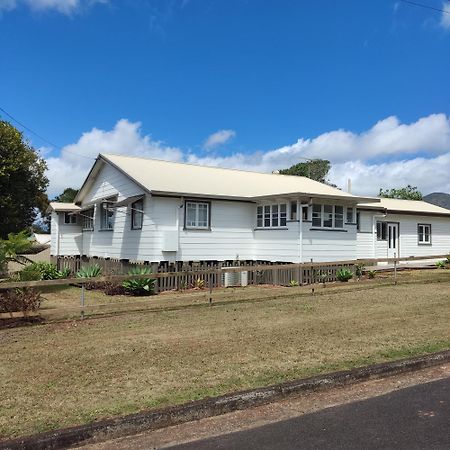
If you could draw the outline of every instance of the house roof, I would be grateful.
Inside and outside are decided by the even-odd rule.
[[[443,215],[450,216],[450,210],[422,201],[408,200],[384,198],[380,198],[380,203],[359,203],[358,207],[369,209],[378,209],[387,210],[388,212],[413,213],[435,215]]]
[[[88,177],[79,192],[75,200],[78,204],[83,199],[89,184],[89,179],[97,173],[96,165],[101,161],[105,161],[125,174],[145,190],[153,194],[222,198],[248,200],[253,201],[267,197],[284,196],[291,194],[303,195],[307,197],[339,199],[351,202],[365,201],[370,202],[379,200],[368,197],[358,197],[338,189],[305,177],[271,174],[215,167],[211,167],[136,157],[107,154],[100,154]]]
[[[50,211],[52,210],[58,212],[70,212],[77,211],[81,209],[79,206],[74,203],[51,202],[50,202],[49,206],[46,211]]]

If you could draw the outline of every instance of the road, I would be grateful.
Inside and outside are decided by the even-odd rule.
[[[442,380],[421,384],[369,399],[326,409],[318,412],[246,430],[165,448],[177,450],[244,449],[272,450],[277,449],[436,449],[450,449],[450,377]]]

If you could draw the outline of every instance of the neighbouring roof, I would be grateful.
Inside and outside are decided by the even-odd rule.
[[[77,211],[81,209],[79,206],[74,203],[73,203],[72,203],[50,202],[49,206],[47,209],[47,211],[66,212],[70,212]]]
[[[51,234],[37,233],[33,233],[31,237],[29,239],[33,241],[33,240],[37,242],[39,244],[46,244],[50,243],[51,239]]]
[[[389,212],[410,213],[414,213],[436,215],[450,215],[450,210],[423,201],[380,198],[380,203],[359,203],[358,207],[370,209],[379,209],[386,210]]]
[[[100,161],[105,161],[124,173],[144,189],[153,194],[224,198],[256,201],[265,197],[282,196],[291,194],[302,195],[309,197],[338,199],[353,202],[363,201],[368,202],[379,200],[368,197],[359,197],[305,177],[271,174],[215,167],[202,166],[184,163],[179,163],[145,158],[106,154],[100,154],[88,177],[76,197],[75,202],[81,202],[98,170]]]

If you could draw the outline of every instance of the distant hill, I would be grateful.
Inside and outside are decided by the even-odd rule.
[[[450,209],[450,194],[437,192],[435,193],[431,193],[423,197],[423,200],[429,203],[445,208]]]

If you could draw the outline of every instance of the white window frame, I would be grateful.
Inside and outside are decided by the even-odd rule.
[[[431,245],[432,243],[432,228],[431,224],[427,224],[419,223],[417,228],[418,232],[418,244],[421,245]],[[422,234],[422,240],[420,239]],[[425,231],[428,229],[428,232]],[[428,237],[428,239],[424,238]]]
[[[105,201],[105,202],[100,203],[100,231],[113,231],[114,229],[115,209],[108,205],[113,205],[114,202],[109,201]],[[109,217],[108,215],[108,211],[112,211],[111,220],[112,218],[111,223],[108,219]]]
[[[82,230],[85,231],[90,231],[94,230],[94,218],[95,212],[94,208],[90,208],[90,209],[82,211],[80,215],[81,215],[82,219]]]
[[[131,204],[131,229],[134,230],[141,230],[143,226],[144,210],[144,199],[142,198],[132,203]]]
[[[344,221],[345,207],[341,205],[335,205],[314,203],[312,206],[312,228],[318,228],[328,230],[334,229],[337,230],[341,230],[345,229],[344,225],[345,223]],[[336,225],[338,215],[342,216],[338,218],[338,220],[342,222],[342,226],[336,226]],[[331,226],[325,225],[331,219]],[[341,208],[341,212],[337,213],[336,210],[337,208]],[[325,209],[329,210],[331,207],[331,212],[325,212]],[[317,225],[317,219],[321,223]]]
[[[256,229],[285,229],[287,225],[288,204],[287,203],[277,203],[269,204],[257,205],[256,214]]]
[[[185,221],[184,225],[185,229],[192,230],[196,229],[203,230],[210,230],[211,214],[211,206],[210,202],[204,201],[185,200]],[[206,225],[200,225],[199,215],[200,205],[206,206],[207,216],[207,221]],[[195,211],[195,219],[193,223],[189,224],[188,221],[188,209],[194,207]]]

